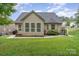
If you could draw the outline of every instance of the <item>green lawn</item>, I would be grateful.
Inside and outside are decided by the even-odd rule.
[[[11,56],[9,55],[14,56],[19,56],[17,55],[21,56],[19,55],[24,56],[29,56],[27,55],[31,56],[29,55],[34,56],[34,55],[37,56],[49,56],[54,55],[52,56],[56,55],[60,56],[58,55],[65,55],[63,56],[69,55],[67,56],[72,55],[79,55],[79,30],[73,31],[73,30],[69,33],[74,37],[66,36],[51,38],[37,38],[39,39],[35,38],[31,39],[33,38],[27,38],[21,39],[23,38],[17,39],[7,39],[7,38],[3,36],[4,37],[0,37],[0,55],[6,55]]]

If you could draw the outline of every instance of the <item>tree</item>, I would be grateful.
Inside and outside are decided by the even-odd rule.
[[[79,10],[78,8],[77,13],[75,13],[75,19],[77,24],[79,24]]]
[[[0,18],[0,25],[7,25],[13,23],[13,22],[14,21],[9,18]]]
[[[15,8],[13,7],[17,4],[11,3],[0,3],[0,25],[4,25],[7,24],[12,23],[12,21],[9,17],[11,14],[15,12]]]
[[[70,20],[67,16],[65,19],[65,21],[68,23],[65,25],[70,26]]]
[[[63,19],[62,20],[66,22],[66,26],[69,26],[71,21],[71,18],[63,16],[59,18]]]
[[[65,18],[67,19],[66,22],[67,22],[67,26],[70,26],[71,22],[74,22],[74,18],[72,16],[70,17]]]

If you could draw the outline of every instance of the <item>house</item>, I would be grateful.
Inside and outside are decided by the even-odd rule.
[[[50,30],[57,30],[60,34],[61,30],[62,20],[61,22],[59,18],[55,13],[51,12],[38,12],[32,11],[30,12],[22,12],[20,16],[16,19],[15,24],[16,28],[18,31],[17,35],[28,36],[44,36],[45,34],[46,33]]]

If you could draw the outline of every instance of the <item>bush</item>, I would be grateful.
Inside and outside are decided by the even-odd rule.
[[[58,35],[59,33],[55,30],[49,30],[47,33],[47,35]]]

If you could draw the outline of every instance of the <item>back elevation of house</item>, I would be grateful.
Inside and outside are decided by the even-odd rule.
[[[61,26],[62,22],[56,14],[52,12],[36,12],[32,11],[29,13],[30,12],[25,12],[21,13],[21,14],[17,19],[15,23],[16,27],[18,31],[17,35],[18,33],[18,35],[27,36],[42,36],[46,35],[46,33],[50,30],[55,30],[59,32],[60,32],[61,28]]]

